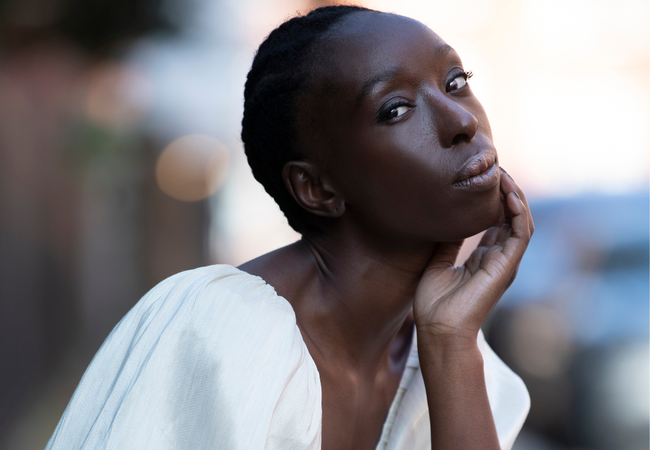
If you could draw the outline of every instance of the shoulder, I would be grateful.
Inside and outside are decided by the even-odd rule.
[[[289,334],[295,334],[297,330],[294,311],[288,302],[276,294],[274,289],[260,278],[246,273],[229,265],[213,265],[179,273],[161,282],[146,294],[119,323],[108,338],[107,343],[119,335],[121,340],[132,338],[137,340],[149,337],[156,339],[182,339],[187,333],[218,338],[231,334],[252,333],[249,340],[254,338],[258,331],[282,328]]]
[[[174,275],[153,288],[122,320],[107,339],[84,375],[53,437],[52,443],[63,442],[68,449],[72,439],[86,448],[144,448],[156,443],[156,448],[262,448],[276,435],[275,430],[288,426],[286,420],[297,432],[289,435],[316,442],[317,426],[311,434],[304,431],[320,420],[320,387],[318,373],[299,332],[291,306],[261,279],[230,266],[218,265],[191,270]]]
[[[180,273],[169,278],[152,289],[123,319],[106,341],[98,356],[103,352],[110,354],[112,359],[126,357],[131,362],[163,367],[176,367],[187,375],[195,368],[204,368],[209,361],[219,367],[219,374],[241,375],[273,363],[270,359],[271,355],[276,363],[287,366],[298,363],[309,356],[296,323],[295,313],[288,302],[276,294],[274,289],[260,278],[246,273],[229,265],[214,265]]]
[[[154,310],[175,309],[186,312],[191,312],[196,308],[244,308],[253,306],[275,308],[284,313],[295,318],[293,311],[287,301],[277,295],[274,289],[259,277],[249,274],[229,265],[222,264],[198,268],[182,272],[168,278],[157,285],[143,297],[128,315],[148,314]]]

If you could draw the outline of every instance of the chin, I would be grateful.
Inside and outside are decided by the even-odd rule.
[[[478,228],[481,228],[474,235],[493,226],[499,225],[504,222],[505,216],[503,202],[500,190],[496,191],[498,195],[494,196],[487,201],[484,206],[476,218]]]
[[[451,241],[469,238],[493,226],[499,225],[503,222],[505,217],[500,190],[496,190],[496,195],[492,195],[480,199],[475,206],[468,210],[466,214],[462,214],[462,219],[457,221],[457,225],[454,229],[449,239],[445,239],[445,241]]]

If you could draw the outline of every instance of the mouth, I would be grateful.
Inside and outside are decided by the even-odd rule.
[[[470,158],[463,166],[457,178],[453,183],[454,187],[475,189],[479,190],[484,189],[488,189],[498,184],[499,178],[499,174],[496,155],[492,152],[484,151]]]

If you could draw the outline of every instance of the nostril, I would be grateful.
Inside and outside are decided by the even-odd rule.
[[[463,133],[464,134],[457,134],[452,140],[452,145],[455,145],[464,140],[464,141],[468,141],[470,140],[468,135]]]

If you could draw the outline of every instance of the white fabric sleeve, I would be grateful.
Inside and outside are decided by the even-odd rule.
[[[481,330],[476,340],[483,358],[486,387],[492,413],[495,422],[501,450],[510,450],[527,416],[530,406],[530,398],[523,382],[494,352],[487,343]],[[405,375],[414,370],[414,375],[404,376],[400,384],[405,390],[404,396],[395,398],[401,403],[391,406],[391,413],[396,415],[386,423],[391,425],[391,430],[385,427],[378,450],[431,450],[430,421],[425,387],[417,353],[417,342],[415,338],[405,373]]]
[[[485,378],[488,396],[492,412],[494,418],[501,447],[501,450],[510,450],[524,423],[530,409],[530,398],[524,382],[499,358],[486,341],[483,332],[480,331],[478,337],[478,345],[483,357]]]
[[[321,449],[321,393],[318,373],[299,332],[291,306],[260,279],[228,266],[211,266],[175,275],[156,286],[126,315],[109,336],[89,366],[47,446],[47,450],[104,449],[137,450],[236,449]]]

